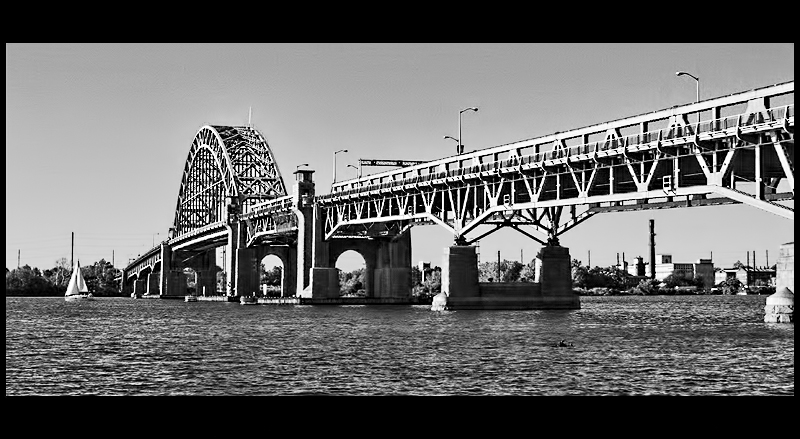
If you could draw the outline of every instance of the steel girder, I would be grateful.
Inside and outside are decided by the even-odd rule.
[[[204,126],[195,134],[186,162],[180,187],[173,225],[174,229],[173,238],[194,230],[221,221],[226,222],[235,221],[240,214],[247,213],[253,205],[275,198],[286,196],[286,188],[273,154],[261,133],[250,127]]]
[[[774,201],[794,198],[793,155],[794,103],[769,109],[770,98],[793,96],[793,82],[762,90],[712,100],[704,106],[693,104],[682,111],[677,109],[581,129],[548,139],[550,149],[539,148],[547,143],[528,141],[441,160],[414,167],[377,174],[334,185],[334,193],[316,199],[324,207],[325,237],[367,237],[400,233],[415,224],[439,224],[453,233],[456,242],[470,243],[503,227],[511,227],[540,242],[550,241],[597,213],[608,211],[739,203],[747,203],[793,220],[793,210]],[[687,118],[689,109],[698,113],[709,110],[714,117],[692,125]],[[492,225],[494,229],[468,240],[465,235],[480,225]],[[780,179],[786,179],[791,187],[791,193],[777,194],[775,190]],[[735,188],[741,182],[757,183],[756,195]],[[745,105],[744,112],[723,118],[719,113]],[[566,141],[577,139],[583,143],[571,146]],[[535,235],[521,228],[529,225]],[[664,127],[648,131],[648,125]]]

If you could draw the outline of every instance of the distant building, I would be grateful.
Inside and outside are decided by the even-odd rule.
[[[655,279],[661,281],[673,274],[684,278],[690,280],[697,276],[703,277],[703,288],[712,288],[715,284],[715,275],[712,259],[700,259],[694,263],[677,263],[673,262],[672,256],[668,254],[656,254],[655,275]]]
[[[776,282],[776,270],[763,267],[759,268],[755,267],[744,266],[736,268],[726,268],[715,273],[715,285],[731,278],[737,278],[744,286],[775,286]]]
[[[637,256],[633,264],[629,264],[625,263],[625,270],[632,276],[640,277],[642,276],[646,276],[646,268],[648,264],[644,262],[643,257]]]

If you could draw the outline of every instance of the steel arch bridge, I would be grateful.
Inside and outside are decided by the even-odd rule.
[[[274,154],[261,133],[249,126],[202,126],[194,136],[183,171],[170,237],[123,269],[123,290],[135,282],[146,282],[146,290],[178,295],[168,285],[185,266],[203,272],[210,289],[209,275],[216,267],[209,252],[222,244],[229,248],[225,270],[229,273],[228,294],[248,293],[254,284],[243,275],[268,251],[290,264],[287,280],[290,289],[329,288],[334,281],[332,257],[347,247],[375,255],[375,284],[392,284],[403,264],[410,266],[410,230],[414,225],[436,224],[452,232],[457,246],[467,246],[503,227],[510,227],[547,246],[558,245],[558,237],[597,213],[632,210],[674,208],[744,203],[793,220],[793,209],[777,202],[794,199],[794,81],[747,91],[423,163],[409,161],[404,167],[332,184],[331,194],[316,196],[310,170],[298,171],[293,193],[288,194]],[[788,193],[776,191],[780,181],[788,183]],[[490,231],[478,234],[478,226],[491,226]]]
[[[239,217],[252,211],[254,207],[270,201],[287,198],[286,186],[273,152],[261,133],[249,126],[226,126],[208,125],[200,128],[193,138],[183,171],[172,226],[169,231],[169,239],[142,255],[126,269],[126,280],[141,278],[143,273],[149,274],[160,268],[164,271],[162,246],[167,245],[171,252],[182,252],[180,264],[191,267],[195,259],[212,249],[231,240],[232,226],[239,222]],[[204,265],[209,265],[211,261],[206,260]]]
[[[174,235],[179,236],[214,223],[229,221],[228,215],[235,215],[249,212],[254,205],[287,195],[286,187],[273,153],[261,134],[250,127],[203,126],[195,136],[184,167],[173,224]]]

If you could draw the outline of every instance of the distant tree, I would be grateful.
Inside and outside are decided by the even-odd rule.
[[[88,287],[95,295],[106,296],[116,295],[119,290],[119,282],[115,279],[122,273],[109,262],[102,259],[100,261],[82,268],[85,279]]]
[[[497,280],[497,262],[486,262],[479,264],[478,268],[479,272],[479,282],[488,282],[489,277],[490,278],[497,282],[515,282],[519,281],[523,266],[519,261],[512,261],[504,260],[500,262],[500,278]]]
[[[268,270],[267,270],[263,264],[261,264],[261,283],[270,286],[280,286],[282,279],[282,267],[278,266],[275,266]]]
[[[33,268],[26,264],[26,265],[20,268],[9,271],[6,276],[6,295],[16,295],[39,296],[52,295],[54,292],[54,288],[42,275],[41,271],[37,268]]]
[[[571,263],[571,267],[573,286],[583,288],[587,288],[587,283],[589,276],[589,270],[587,266],[583,266],[579,260],[573,259]]]
[[[733,269],[734,267],[736,269],[745,268],[745,266],[741,261],[737,260],[733,265]]]
[[[418,266],[412,266],[411,269],[412,286],[416,286],[421,285],[422,281],[422,273]]]
[[[433,295],[437,294],[441,292],[441,270],[439,267],[435,267],[428,275],[423,283],[423,287],[427,293]]]
[[[733,276],[720,283],[720,287],[723,295],[733,295],[737,293],[742,290],[743,286],[742,282]]]
[[[534,282],[538,280],[535,277],[535,268],[536,258],[527,264],[522,267],[519,277],[520,277],[519,282]]]
[[[340,295],[351,295],[356,294],[359,290],[364,289],[365,279],[365,268],[360,268],[347,273],[339,269],[339,275]]]
[[[664,278],[662,281],[665,287],[670,288],[681,286],[689,286],[696,285],[693,279],[689,279],[680,273],[673,272],[673,273]]]
[[[655,295],[659,294],[659,286],[660,282],[654,279],[642,279],[636,287],[633,288],[633,293],[640,295]]]

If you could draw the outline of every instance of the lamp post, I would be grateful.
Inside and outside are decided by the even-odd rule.
[[[688,76],[695,80],[696,84],[696,101],[694,102],[699,102],[700,98],[699,78],[687,72],[681,71],[677,71],[675,76]],[[700,113],[698,110],[698,125],[700,121]]]
[[[154,247],[154,237],[158,235],[159,235],[159,233],[155,233],[154,235],[153,233],[152,239],[153,237],[152,242],[152,247]]]
[[[457,139],[451,136],[446,135],[445,134],[444,139],[451,139],[457,142],[457,154],[460,154],[460,143],[459,139]]]
[[[342,150],[338,150],[333,153],[333,183],[337,182],[336,181],[336,154],[337,154],[341,152],[348,152],[348,150],[346,149],[340,149]]]
[[[296,171],[299,170],[300,167],[305,166],[309,166],[309,164],[307,163],[303,164],[301,164],[296,166]]]
[[[360,169],[357,167],[351,164],[348,164],[347,167],[354,168],[356,170],[357,178],[360,178],[361,176]]]
[[[460,110],[459,115],[459,123],[458,152],[459,155],[463,153],[464,146],[462,142],[461,143],[462,135],[461,126],[462,114],[467,111],[472,111],[477,112],[479,108],[475,107],[470,107]]]

